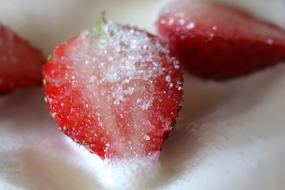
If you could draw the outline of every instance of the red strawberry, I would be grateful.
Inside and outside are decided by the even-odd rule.
[[[172,130],[173,121],[177,118],[182,92],[182,75],[177,61],[169,55],[169,51],[160,41],[157,37],[142,30],[109,22],[102,22],[93,30],[82,34],[68,41],[57,46],[53,52],[52,57],[44,67],[44,88],[46,95],[46,100],[57,123],[62,131],[76,142],[86,146],[91,152],[96,153],[103,159],[108,158],[126,158],[152,155],[159,152],[166,135]]]
[[[210,1],[192,0],[178,0],[170,3],[162,12],[157,23],[158,31],[161,38],[167,41],[173,53],[177,55],[183,66],[188,69],[190,73],[202,78],[218,80],[222,80],[241,76],[276,64],[285,60],[285,31],[270,23],[258,19],[238,9],[225,4]]]
[[[44,57],[40,51],[33,47],[26,41],[21,38],[16,34],[7,28],[0,24],[0,93],[4,93],[8,92],[17,88],[21,88],[34,85],[36,84],[40,84],[41,78],[41,70],[42,66],[45,61]]]

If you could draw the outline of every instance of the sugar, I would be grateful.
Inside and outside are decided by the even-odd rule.
[[[194,28],[195,27],[195,23],[193,22],[189,22],[186,27],[186,28],[190,30]]]
[[[130,83],[130,80],[152,81],[150,79],[162,74],[163,70],[160,64],[158,64],[161,60],[159,52],[167,52],[168,50],[163,47],[158,41],[152,41],[145,33],[132,29],[127,29],[111,22],[108,22],[103,28],[104,34],[96,41],[95,45],[96,52],[89,53],[92,54],[84,57],[85,63],[91,64],[94,71],[97,67],[100,71],[100,79],[94,75],[90,74],[90,78],[89,81],[93,82],[98,80],[100,84],[108,83],[112,84],[112,89],[116,89],[112,93],[115,104],[120,104],[126,95],[130,95],[139,90],[139,88],[132,87],[127,89],[124,87],[126,83]],[[83,38],[92,35],[92,31],[82,33]],[[101,62],[98,66],[97,62],[99,56]],[[180,66],[175,63],[175,67],[177,70]],[[145,109],[150,106],[146,104],[143,109]],[[168,83],[170,83],[171,78],[168,77]],[[153,85],[149,81],[150,86]],[[80,50],[76,48],[76,51]],[[78,59],[76,56],[74,59]],[[103,58],[107,56],[107,59]],[[116,61],[116,64],[112,63]]]
[[[186,22],[185,19],[181,18],[179,20],[179,24],[183,26],[185,23]]]
[[[88,103],[82,102],[86,109],[90,110],[90,114],[99,112],[101,115],[94,115],[100,126],[104,128],[109,139],[112,139],[112,143],[104,149],[108,156],[111,149],[115,149],[125,157],[132,155],[138,156],[146,154],[144,146],[146,142],[152,140],[148,134],[153,128],[153,124],[149,121],[150,117],[148,112],[152,109],[156,98],[168,99],[170,90],[182,88],[182,83],[176,78],[172,78],[171,76],[175,69],[180,69],[178,61],[174,58],[170,56],[169,50],[161,43],[159,39],[137,29],[132,29],[127,26],[123,26],[109,21],[101,26],[101,32],[99,33],[94,29],[87,32],[83,32],[77,39],[79,43],[75,42],[71,48],[66,51],[68,59],[73,61],[68,63],[71,70],[71,74],[67,73],[66,77],[66,81],[73,80],[72,85],[77,88],[82,92]],[[158,94],[156,84],[156,80],[164,80],[168,88]],[[119,128],[127,128],[132,137],[125,138]],[[158,120],[164,120],[163,117]]]

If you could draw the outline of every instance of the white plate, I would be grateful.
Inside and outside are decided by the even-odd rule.
[[[186,76],[183,107],[178,125],[164,146],[160,161],[156,166],[142,166],[141,171],[138,166],[126,167],[112,167],[104,165],[96,156],[90,154],[70,141],[58,131],[54,123],[51,119],[43,99],[43,95],[40,88],[21,90],[4,97],[0,97],[0,190],[90,190],[111,188],[116,189],[183,189],[206,190],[270,190],[279,190],[284,189],[285,163],[285,87],[285,67],[281,65],[242,79],[220,84],[203,82]],[[60,0],[12,0],[8,1],[0,0],[0,21],[10,26],[16,31],[30,40],[46,53],[50,52],[54,45],[69,38],[82,30],[93,26],[101,10],[107,10],[109,17],[113,20],[136,25],[154,31],[153,23],[158,11],[165,1],[161,0],[154,1],[150,0],[143,1],[119,0],[100,1]],[[239,1],[231,1],[244,7],[260,16],[265,17],[285,26],[285,2],[280,0],[268,1],[263,0]]]

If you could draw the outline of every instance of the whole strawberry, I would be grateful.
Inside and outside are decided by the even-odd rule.
[[[222,80],[237,77],[272,66],[285,60],[285,31],[270,23],[258,19],[238,9],[225,4],[212,1],[188,0],[176,0],[167,5],[160,15],[157,25],[159,34],[161,38],[168,42],[171,49],[177,56],[185,68],[191,73],[199,77],[207,79]]]
[[[41,72],[42,67],[45,61],[44,57],[40,51],[33,47],[26,41],[13,32],[11,30],[0,24],[0,93],[6,93],[18,88],[21,88],[35,85],[40,83],[42,79]]]
[[[98,22],[93,30],[85,32],[64,43],[57,46],[44,68],[44,89],[50,110],[61,130],[75,141],[85,146],[91,151],[99,155],[102,159],[125,158],[147,156],[159,153],[163,142],[166,136],[171,130],[178,113],[182,92],[182,73],[177,61],[169,55],[169,50],[160,41],[157,37],[137,28],[116,24],[106,20]]]

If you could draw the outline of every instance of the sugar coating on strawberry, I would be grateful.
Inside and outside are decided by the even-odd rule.
[[[40,83],[42,79],[41,74],[41,70],[45,60],[41,52],[37,49],[31,46],[28,42],[24,40],[12,31],[4,26],[0,24],[0,93],[5,93],[13,90],[19,88],[36,85]]]
[[[285,31],[272,24],[254,17],[243,11],[229,5],[212,1],[184,0],[176,0],[167,5],[161,13],[157,22],[157,26],[160,37],[168,43],[172,51],[179,59],[184,67],[191,73],[199,77],[218,80],[222,80],[241,76],[276,64],[285,60]]]
[[[53,115],[61,130],[75,141],[85,146],[92,152],[96,153],[102,158],[127,158],[153,155],[159,153],[165,137],[171,130],[178,113],[182,92],[182,73],[178,62],[170,54],[168,49],[157,37],[139,29],[108,22],[97,25],[95,29],[86,32],[68,41],[57,46],[53,52],[52,57],[44,67],[44,75],[46,99]]]

